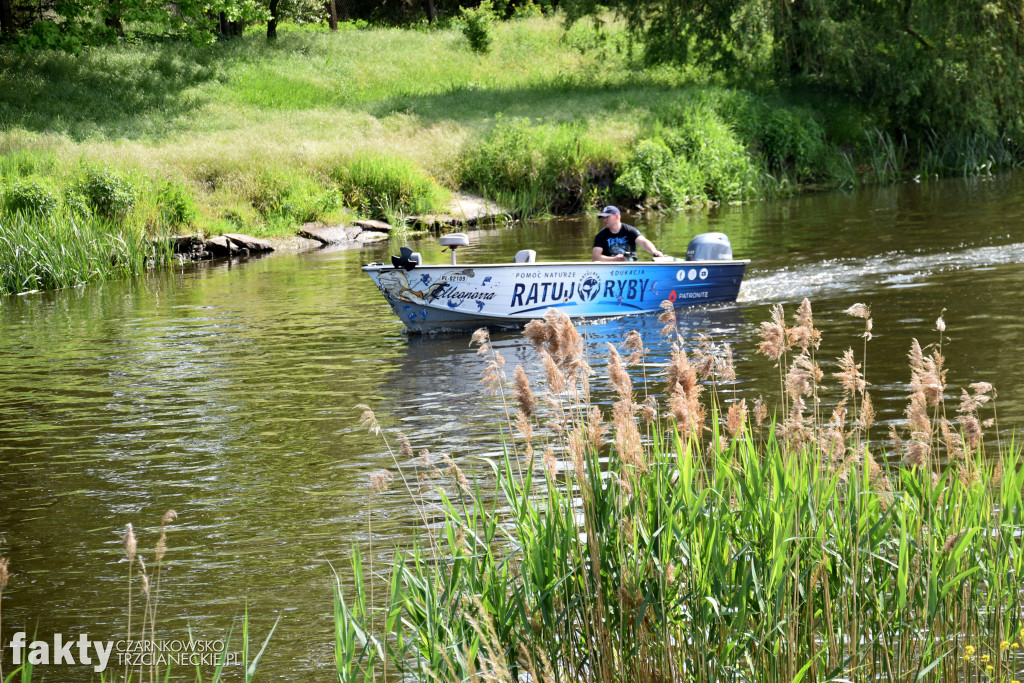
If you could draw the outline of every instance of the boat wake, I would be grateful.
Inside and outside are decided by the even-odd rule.
[[[739,302],[786,301],[805,297],[816,298],[838,294],[867,293],[880,290],[927,286],[932,283],[932,277],[939,273],[963,270],[978,272],[1024,261],[1024,242],[997,246],[969,247],[961,250],[936,253],[892,251],[867,259],[837,258],[764,272],[758,272],[752,268],[745,279],[738,298]]]

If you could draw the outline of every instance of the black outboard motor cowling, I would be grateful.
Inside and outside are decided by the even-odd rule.
[[[710,232],[698,235],[689,242],[687,249],[686,260],[690,261],[717,260],[732,260],[733,258],[730,241],[725,234],[717,232]]]

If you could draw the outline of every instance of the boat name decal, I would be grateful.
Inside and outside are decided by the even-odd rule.
[[[446,299],[479,300],[493,300],[496,294],[495,292],[485,292],[463,291],[454,290],[449,292],[444,295]]]

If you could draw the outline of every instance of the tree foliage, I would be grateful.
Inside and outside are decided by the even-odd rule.
[[[1018,0],[734,0],[630,0],[608,5],[596,0],[568,0],[562,4],[570,21],[611,11],[621,16],[643,47],[643,56],[650,63],[694,64],[734,74],[752,74],[774,81],[784,79],[818,86],[854,97],[879,114],[881,124],[896,132],[965,130],[987,136],[1010,135],[1020,139],[1024,130],[1024,5]]]

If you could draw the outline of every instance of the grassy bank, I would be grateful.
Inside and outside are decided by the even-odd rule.
[[[341,221],[357,216],[400,220],[402,215],[444,209],[449,190],[464,189],[497,198],[522,214],[576,212],[607,201],[673,208],[770,196],[800,189],[893,181],[904,176],[980,172],[1017,163],[1020,146],[1006,139],[942,138],[922,132],[911,143],[858,105],[808,90],[792,91],[765,82],[754,88],[718,85],[719,78],[696,67],[644,67],[633,58],[639,51],[614,24],[600,32],[584,21],[567,30],[556,16],[499,23],[491,52],[478,56],[457,29],[413,30],[350,27],[335,34],[311,29],[285,29],[275,43],[255,34],[202,48],[179,42],[121,44],[73,55],[50,51],[27,53],[0,50],[0,184],[8,212],[20,184],[33,183],[60,204],[89,169],[108,169],[127,179],[138,204],[123,220],[148,230],[285,234],[309,220]],[[179,199],[179,211],[166,211],[168,191]]]
[[[519,680],[587,681],[1016,680],[1024,666],[1022,547],[1024,465],[1018,445],[983,435],[996,393],[988,384],[972,384],[955,403],[945,382],[941,331],[927,354],[912,341],[908,422],[893,428],[888,442],[874,420],[865,376],[871,313],[858,304],[848,312],[865,320],[866,336],[833,365],[814,358],[820,339],[806,301],[790,324],[779,306],[762,328],[761,353],[779,363],[784,402],[772,420],[758,398],[737,395],[730,350],[708,339],[676,340],[674,356],[662,372],[643,365],[644,341],[632,332],[620,350],[608,348],[608,377],[591,380],[582,340],[567,318],[554,314],[526,329],[546,369],[543,396],[537,396],[521,367],[506,386],[500,356],[480,333],[485,383],[501,394],[510,415],[506,458],[494,464],[495,487],[474,487],[456,466],[418,459],[395,437],[397,473],[380,472],[371,479],[378,487],[427,479],[445,491],[440,512],[410,488],[410,499],[427,518],[443,518],[441,529],[400,554],[382,578],[355,555],[356,595],[336,591],[337,657],[341,681],[404,674],[422,680]],[[616,399],[609,414],[592,404],[590,387],[607,381]],[[665,316],[670,335],[677,334],[671,309]],[[367,410],[362,419],[379,434],[374,416]],[[377,583],[377,601],[371,601],[369,583]]]

